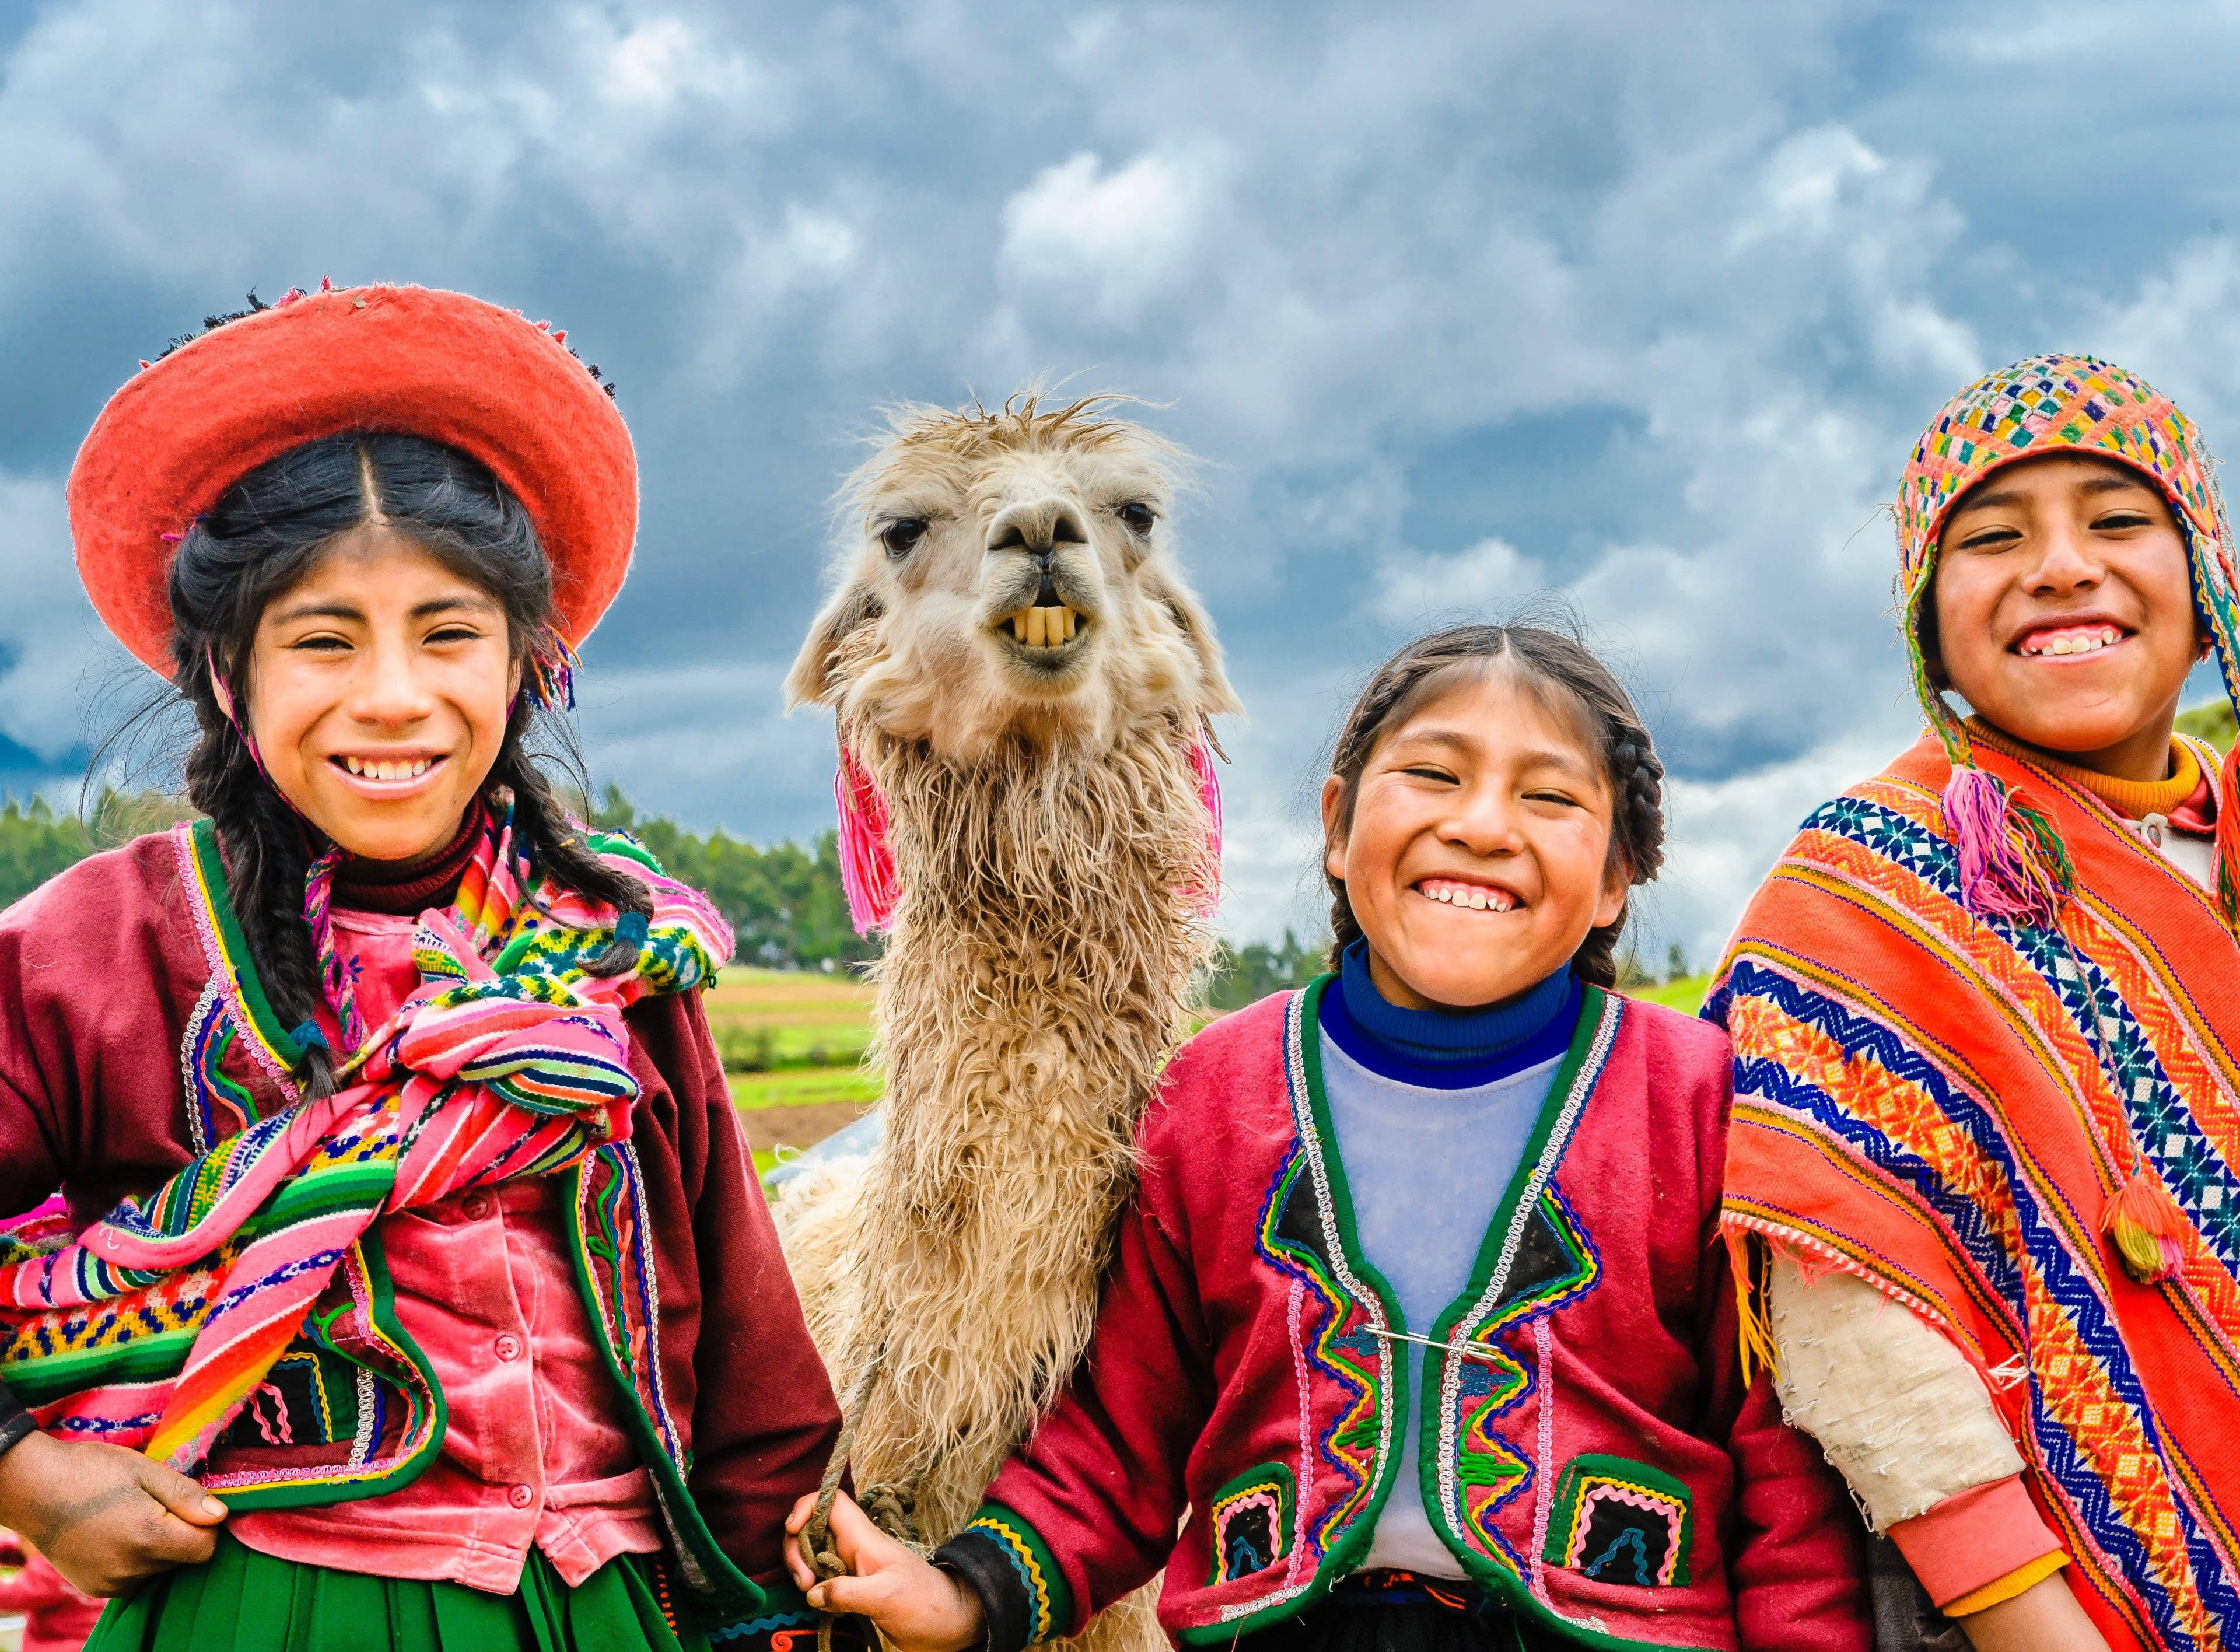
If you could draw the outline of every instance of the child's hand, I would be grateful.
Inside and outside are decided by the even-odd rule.
[[[877,1529],[852,1500],[843,1493],[836,1500],[830,1518],[831,1542],[850,1575],[819,1582],[793,1541],[784,1546],[789,1570],[814,1608],[838,1615],[857,1614],[870,1618],[897,1652],[961,1652],[979,1643],[985,1633],[984,1615],[977,1594],[958,1576],[933,1565]],[[817,1500],[813,1494],[798,1502],[785,1524],[790,1537],[807,1525]]]
[[[98,1442],[67,1442],[35,1432],[0,1455],[0,1521],[24,1534],[72,1585],[89,1595],[112,1596],[151,1575],[210,1559],[227,1508],[193,1482],[137,1452]]]

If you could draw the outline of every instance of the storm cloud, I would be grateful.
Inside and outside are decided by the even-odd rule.
[[[1253,716],[1230,731],[1228,926],[1249,936],[1310,921],[1314,767],[1350,689],[1382,654],[1423,624],[1567,590],[1643,695],[1672,767],[1677,854],[1650,919],[1704,957],[1798,816],[1906,741],[1917,725],[1889,625],[1890,496],[1908,443],[1943,397],[1976,373],[2045,348],[2113,354],[2186,403],[2214,440],[2240,421],[2240,253],[2230,224],[2240,17],[2209,5],[2133,15],[2075,3],[1977,15],[1897,5],[1249,6],[392,4],[354,9],[147,0],[76,0],[0,10],[0,783],[57,787],[83,762],[121,668],[70,573],[61,487],[77,440],[133,364],[212,310],[327,276],[457,286],[552,321],[617,380],[644,462],[644,521],[633,582],[589,648],[582,716],[595,769],[650,809],[761,839],[813,833],[830,823],[830,731],[822,717],[782,716],[777,682],[815,603],[833,486],[883,402],[998,397],[1034,381],[1130,391],[1204,463],[1178,528]]]

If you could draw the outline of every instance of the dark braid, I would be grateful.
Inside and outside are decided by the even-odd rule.
[[[1663,803],[1664,769],[1645,726],[1622,684],[1577,634],[1543,623],[1456,626],[1423,637],[1399,651],[1370,679],[1346,718],[1332,755],[1330,771],[1342,783],[1336,826],[1350,830],[1359,781],[1377,746],[1421,706],[1466,674],[1485,670],[1497,661],[1534,688],[1559,696],[1590,731],[1612,796],[1611,864],[1623,866],[1632,886],[1652,882],[1663,865],[1665,829]],[[1573,956],[1573,967],[1582,979],[1607,989],[1617,984],[1617,949],[1629,915],[1623,910],[1614,923],[1590,930]],[[1324,870],[1331,900],[1331,968],[1337,968],[1344,949],[1363,935],[1341,877]]]
[[[310,929],[302,914],[307,871],[315,849],[310,830],[266,778],[210,679],[221,676],[230,703],[246,723],[256,688],[248,669],[257,627],[268,604],[306,576],[339,537],[376,519],[492,595],[504,610],[516,662],[524,661],[552,611],[551,569],[527,513],[483,465],[462,452],[422,438],[372,431],[321,438],[271,460],[236,483],[182,538],[170,573],[175,683],[195,712],[198,738],[185,764],[189,800],[217,824],[233,907],[265,993],[283,1026],[310,1022],[324,1001]],[[643,885],[597,859],[529,749],[532,734],[579,780],[583,769],[566,723],[541,714],[525,696],[514,708],[484,787],[508,786],[515,796],[515,839],[544,875],[591,899],[650,917],[652,903]],[[332,1088],[333,1052],[311,1047],[295,1076],[309,1094]],[[594,972],[614,975],[630,968],[637,948],[619,938],[597,961]]]
[[[257,769],[238,730],[210,696],[195,701],[201,736],[186,764],[189,798],[215,823],[228,859],[228,882],[237,921],[250,949],[265,996],[282,1024],[293,1029],[311,1020],[323,998],[311,937],[301,909],[310,854],[301,823]],[[316,1098],[331,1091],[334,1056],[323,1047],[309,1049],[295,1076],[304,1093]],[[229,692],[240,704],[240,684],[229,672]]]

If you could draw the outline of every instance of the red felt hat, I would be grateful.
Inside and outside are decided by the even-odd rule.
[[[298,295],[210,330],[142,370],[110,399],[80,450],[68,484],[68,507],[80,576],[102,620],[136,656],[167,677],[172,673],[168,572],[177,538],[250,470],[304,443],[352,430],[415,435],[458,448],[484,463],[527,510],[555,570],[554,628],[572,648],[590,634],[622,585],[636,538],[638,486],[632,440],[612,400],[557,335],[513,312],[459,293],[416,287],[372,285]]]

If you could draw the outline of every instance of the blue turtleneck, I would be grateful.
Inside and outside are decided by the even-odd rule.
[[[1323,996],[1320,1019],[1325,1034],[1357,1061],[1389,1078],[1430,1089],[1471,1089],[1562,1055],[1569,1046],[1580,999],[1579,983],[1568,966],[1507,1002],[1470,1009],[1415,1009],[1393,1005],[1377,989],[1369,969],[1366,940],[1357,940],[1343,951],[1339,980]]]
[[[1368,969],[1365,943],[1357,942],[1344,954],[1339,977],[1323,992],[1319,1014],[1323,1087],[1363,1256],[1391,1287],[1410,1334],[1427,1337],[1438,1316],[1468,1284],[1478,1249],[1529,1140],[1557,1064],[1570,1044],[1583,1000],[1579,983],[1568,968],[1504,1003],[1469,1010],[1417,1010],[1392,1005],[1377,989]],[[1424,1575],[1461,1577],[1463,1570],[1435,1534],[1423,1510],[1413,1420],[1403,1434],[1398,1475],[1363,1566],[1406,1569]],[[1412,1419],[1422,1416],[1423,1349],[1403,1342],[1395,1345],[1394,1368],[1406,1369]]]

